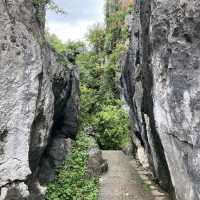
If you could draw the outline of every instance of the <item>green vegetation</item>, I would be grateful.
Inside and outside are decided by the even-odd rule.
[[[34,0],[32,1],[34,6],[42,6],[47,4],[49,2],[46,0]]]
[[[86,49],[84,42],[78,41],[70,41],[70,40],[65,43],[61,43],[63,42],[54,34],[50,34],[47,29],[45,36],[45,37],[47,41],[48,41],[58,54],[78,54],[82,53],[87,50]]]
[[[99,24],[94,25],[91,29],[90,27],[87,37],[89,43],[93,49],[96,53],[97,54],[103,52],[104,50],[105,33],[105,28]]]
[[[48,9],[53,11],[57,13],[58,14],[65,14],[65,11],[58,6],[54,1],[55,0],[32,0],[32,2],[34,6],[36,9],[36,15],[37,19],[40,24],[40,25],[44,26],[45,22],[45,9]]]
[[[58,6],[53,0],[48,0],[47,3],[47,9],[51,10],[57,13],[58,14],[65,14],[65,11]]]
[[[61,9],[54,1],[55,0],[34,0],[32,1],[34,6],[38,8],[47,7],[47,9],[53,10],[54,11],[58,14],[63,14],[65,13],[64,10]]]
[[[68,60],[69,56],[72,60],[76,60],[75,59],[77,55],[82,53],[86,51],[86,48],[84,43],[80,41],[75,42],[70,40],[65,43],[61,43],[63,42],[54,34],[51,34],[47,31],[46,30],[45,37],[46,39],[54,50],[56,51],[58,55],[57,58],[57,62],[58,62],[66,66],[67,69],[69,62]]]
[[[91,147],[93,145],[90,140],[90,138],[85,135],[83,134],[85,133],[80,133],[80,134],[74,144],[72,150],[71,154],[60,169],[58,169],[58,175],[53,183],[49,184],[45,199],[48,200],[97,200],[98,184],[99,186],[98,178],[89,178],[87,175],[87,169],[88,151]]]
[[[96,119],[96,127],[97,133],[100,133],[97,138],[98,143],[100,144],[102,149],[110,149],[114,150],[123,149],[124,145],[129,142],[128,138],[129,136],[128,117],[126,113],[122,110],[115,106],[109,105],[105,107],[104,107],[101,112],[98,113]]]
[[[87,39],[91,50],[82,54],[77,57],[77,63],[80,67],[81,87],[81,120],[85,126],[90,126],[96,133],[98,143],[102,149],[122,149],[129,140],[129,133],[128,114],[122,110],[122,103],[120,100],[120,85],[119,81],[120,67],[119,60],[126,51],[127,48],[125,44],[128,37],[128,28],[125,22],[125,18],[129,11],[129,7],[125,8],[119,3],[111,12],[108,8],[110,1],[107,1],[106,18],[106,27],[98,25],[98,24],[89,29],[89,31]]]

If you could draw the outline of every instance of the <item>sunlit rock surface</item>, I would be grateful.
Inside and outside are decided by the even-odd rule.
[[[141,1],[137,0],[134,15],[131,24],[131,42],[129,50],[122,60],[123,69],[122,82],[125,97],[130,107],[130,114],[133,124],[133,140],[139,149],[143,148],[156,178],[160,185],[171,193],[172,199],[183,200],[200,200],[200,148],[199,144],[200,134],[200,74],[200,48],[199,44],[200,40],[200,2],[195,0],[172,0],[157,0]]]
[[[0,102],[0,186],[1,190],[0,199],[23,199],[29,196],[34,188],[34,182],[38,182],[37,177],[45,159],[52,163],[51,168],[56,166],[55,156],[51,156],[52,149],[59,151],[60,156],[58,160],[63,159],[67,147],[63,147],[55,148],[61,145],[69,138],[74,138],[77,131],[77,118],[79,107],[79,77],[77,67],[72,64],[66,64],[66,66],[59,64],[60,57],[53,52],[44,39],[44,16],[45,12],[42,5],[39,10],[29,0],[9,0],[5,1],[1,0],[0,3]],[[63,111],[61,115],[60,110]],[[40,197],[34,198],[39,199]]]

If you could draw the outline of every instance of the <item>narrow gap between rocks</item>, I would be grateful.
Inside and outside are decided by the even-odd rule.
[[[54,34],[46,31],[46,38],[53,48],[62,58],[60,62],[70,63],[79,67],[80,77],[80,91],[81,95],[80,106],[80,115],[79,119],[80,123],[79,131],[76,139],[68,135],[71,139],[75,139],[72,143],[72,148],[66,156],[66,160],[58,169],[55,180],[48,184],[45,198],[48,200],[59,200],[74,199],[79,200],[83,199],[92,200],[115,200],[129,199],[136,200],[167,199],[167,195],[159,190],[157,186],[151,182],[151,173],[140,166],[137,161],[133,160],[134,148],[131,132],[134,127],[129,120],[129,110],[123,93],[122,80],[122,64],[128,51],[129,43],[130,29],[128,21],[131,17],[133,13],[133,1],[126,1],[122,2],[105,0],[105,24],[95,24],[89,28],[85,41],[73,41],[63,42]],[[65,134],[66,126],[61,126],[67,119],[63,118],[60,122],[62,116],[58,115],[57,122],[54,126],[59,134]],[[137,60],[139,57],[139,52],[137,52]],[[58,112],[62,112],[58,107]]]

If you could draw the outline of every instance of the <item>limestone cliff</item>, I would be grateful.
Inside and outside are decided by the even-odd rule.
[[[27,198],[40,199],[40,197],[34,197],[34,192],[38,193],[37,190],[39,185],[38,176],[41,182],[45,182],[53,179],[54,175],[54,168],[60,164],[69,148],[70,144],[70,138],[74,138],[77,132],[77,120],[79,108],[79,77],[77,67],[72,64],[60,64],[59,60],[63,59],[54,52],[46,42],[44,36],[44,18],[45,12],[44,5],[39,6],[29,0],[0,0],[0,105],[0,187],[1,191],[0,195],[0,199],[22,199]]]
[[[171,193],[172,199],[183,200],[200,200],[200,147],[199,143],[200,119],[200,75],[200,49],[199,45],[200,39],[200,2],[195,0],[137,0],[133,18],[131,22],[131,41],[129,51],[122,60],[123,69],[122,82],[125,97],[130,107],[130,115],[133,122],[133,140],[137,148],[136,156],[145,164],[145,155],[140,155],[143,148],[156,178],[160,185]]]

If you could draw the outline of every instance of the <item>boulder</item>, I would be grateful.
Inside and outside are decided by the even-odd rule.
[[[88,167],[87,172],[90,177],[99,176],[106,172],[108,169],[108,165],[107,161],[103,159],[101,150],[97,147],[95,147],[91,149],[88,154],[89,158],[88,156]]]

